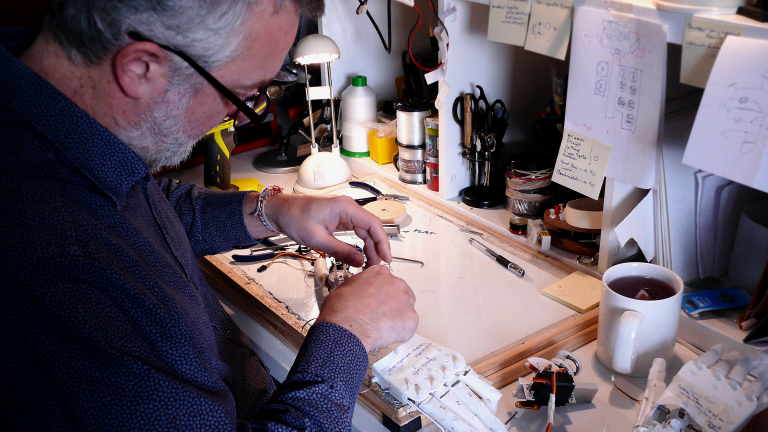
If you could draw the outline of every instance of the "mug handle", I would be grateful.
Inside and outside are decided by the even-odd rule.
[[[614,345],[614,349],[612,366],[615,371],[622,374],[627,374],[631,373],[635,365],[637,355],[637,351],[635,347],[635,340],[638,328],[644,316],[638,312],[629,310],[623,313],[620,320]]]

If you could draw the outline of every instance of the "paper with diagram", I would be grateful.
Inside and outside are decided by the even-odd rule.
[[[532,0],[532,4],[527,36],[524,49],[564,60],[569,42],[571,33],[573,10],[573,0]]]
[[[755,53],[768,53],[768,41],[737,37],[727,37],[717,57],[696,116],[683,159],[686,164],[768,193],[768,95],[768,56]]]
[[[661,118],[661,106],[666,67],[666,26],[626,16],[611,15],[608,11],[583,7],[576,10],[574,24],[565,126],[611,146],[611,157],[606,176],[645,189],[651,188],[655,181],[656,148],[658,139],[658,128]]]
[[[727,36],[742,36],[745,30],[744,26],[706,20],[696,17],[687,17],[682,46],[681,69],[680,82],[686,84],[704,88],[723,42]]]
[[[528,22],[530,7],[530,0],[490,0],[488,28],[488,40],[510,44],[522,47],[525,43],[528,26]]]

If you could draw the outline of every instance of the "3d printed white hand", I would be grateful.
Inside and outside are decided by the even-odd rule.
[[[748,373],[759,365],[759,359],[755,356],[749,355],[742,358],[737,352],[732,352],[721,357],[723,350],[722,345],[716,345],[700,357],[685,364],[655,403],[654,408],[634,431],[660,431],[679,432],[685,430],[727,432],[740,431],[754,413],[768,406],[768,392],[764,392],[768,384],[768,366],[763,370],[754,381],[745,384]]]
[[[496,417],[495,413],[501,393],[488,381],[479,375],[467,365],[461,354],[433,342],[417,334],[413,338],[377,362],[373,366],[373,380],[403,403],[410,404],[433,420],[443,430],[469,432],[502,432],[506,431],[504,424]]]

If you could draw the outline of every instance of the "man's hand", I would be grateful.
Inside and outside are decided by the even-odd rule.
[[[387,267],[376,265],[350,278],[331,292],[325,300],[316,322],[329,322],[342,326],[354,334],[361,340],[368,352],[391,344],[409,340],[417,329],[419,318],[414,308],[415,296],[411,289],[405,281],[392,275]]]
[[[333,237],[333,231],[354,230],[357,236],[364,241],[364,249],[368,266],[379,264],[382,260],[390,263],[392,259],[389,242],[382,225],[381,220],[355,203],[351,198],[344,196],[317,196],[278,194],[269,198],[265,206],[266,218],[280,231],[297,242],[327,253],[333,257],[354,267],[363,266],[363,256],[352,246]]]

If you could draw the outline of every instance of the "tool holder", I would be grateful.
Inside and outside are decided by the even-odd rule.
[[[504,165],[502,161],[504,154],[500,149],[494,152],[465,152],[461,155],[468,162],[471,178],[471,185],[463,191],[462,202],[471,207],[480,208],[488,208],[497,206],[503,204],[504,198]]]

